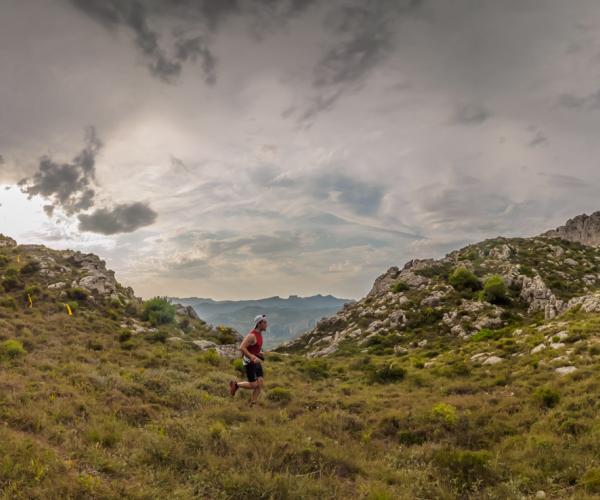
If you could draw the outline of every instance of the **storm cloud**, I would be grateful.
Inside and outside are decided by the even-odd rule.
[[[0,139],[2,184],[14,187],[1,190],[0,230],[26,242],[100,253],[123,281],[144,296],[160,294],[210,296],[216,298],[323,293],[359,298],[383,270],[413,258],[438,257],[460,245],[500,235],[527,236],[555,227],[578,213],[598,211],[600,99],[598,89],[600,7],[595,0],[480,0],[331,0],[59,0],[45,3],[4,0],[0,22],[0,65],[2,69]],[[82,146],[81,130],[92,123],[97,133],[89,132]]]
[[[119,233],[130,233],[142,227],[150,225],[154,223],[157,217],[157,213],[144,203],[137,202],[129,204],[120,204],[110,208],[102,208],[96,210],[90,214],[81,214],[78,216],[79,222],[79,230],[86,232],[93,232],[106,235],[113,235]]]
[[[92,187],[95,180],[95,171],[96,157],[102,146],[101,142],[97,137],[94,127],[86,129],[84,149],[69,163],[57,163],[47,156],[41,158],[37,172],[30,178],[23,179],[18,183],[22,191],[31,197],[38,195],[52,201],[51,205],[47,205],[46,212],[51,215],[55,207],[59,206],[69,215],[88,209],[94,205],[95,192]]]

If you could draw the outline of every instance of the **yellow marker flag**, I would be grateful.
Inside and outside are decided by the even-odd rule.
[[[17,255],[17,263],[20,264],[20,255]]]
[[[28,299],[29,303],[29,307],[32,308],[33,306],[33,302],[30,294],[27,294]]]
[[[64,304],[67,310],[68,315],[71,316],[73,315],[72,311],[69,305],[69,304],[64,303],[66,304]]]

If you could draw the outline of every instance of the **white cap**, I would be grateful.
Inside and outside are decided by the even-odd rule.
[[[262,315],[257,315],[254,319],[254,324],[255,326],[260,322],[264,320],[267,320],[267,318],[265,314],[260,314]]]

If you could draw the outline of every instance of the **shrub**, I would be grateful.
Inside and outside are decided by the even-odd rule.
[[[155,326],[172,323],[174,321],[176,312],[176,307],[169,302],[166,298],[156,297],[145,302],[143,307],[142,318],[143,320],[148,321]]]
[[[329,375],[329,364],[325,360],[319,359],[311,359],[313,360],[308,360],[300,367],[300,371],[310,378],[314,380],[327,378]]]
[[[586,491],[591,494],[600,494],[600,468],[595,468],[587,470],[581,478],[580,482],[584,487]]]
[[[501,276],[496,275],[487,279],[484,284],[483,291],[483,295],[485,300],[493,304],[498,304],[505,303],[507,299],[507,289],[504,280]]]
[[[22,286],[18,278],[18,270],[15,266],[11,266],[6,269],[4,274],[4,278],[2,282],[2,285],[6,291],[14,290]]]
[[[152,342],[158,342],[165,343],[169,335],[167,331],[159,329],[154,332],[151,333],[147,338]]]
[[[10,339],[0,343],[0,353],[5,357],[12,359],[19,357],[27,353],[20,341],[12,339]]]
[[[457,409],[452,405],[445,403],[439,403],[434,406],[431,413],[433,418],[444,423],[452,426],[456,424],[458,420]]]
[[[450,475],[450,482],[455,484],[460,492],[465,492],[472,489],[482,483],[488,482],[492,475],[490,470],[487,465],[490,457],[489,453],[485,451],[476,451],[448,449],[434,451],[433,458],[434,464],[440,469]]]
[[[119,333],[118,338],[120,342],[125,342],[129,340],[131,338],[132,334],[130,330],[125,329],[121,329]]]
[[[288,389],[281,387],[275,387],[268,392],[267,398],[271,401],[282,403],[288,403],[291,399],[291,393]]]
[[[7,308],[14,309],[18,308],[17,307],[17,303],[15,299],[14,298],[9,296],[10,297],[3,297],[0,301],[0,306]]]
[[[232,365],[235,371],[240,373],[243,374],[244,374],[244,367],[243,362],[241,358],[237,358],[232,361]]]
[[[381,365],[373,368],[373,369],[370,373],[370,381],[378,383],[390,383],[402,380],[406,374],[406,369],[392,361]]]
[[[69,299],[77,301],[84,301],[88,299],[89,293],[86,289],[79,287],[75,287],[68,290],[67,291],[67,295]]]
[[[403,292],[409,290],[409,286],[406,282],[402,281],[398,281],[392,286],[392,290],[394,293],[398,293]]]
[[[32,261],[28,261],[20,270],[20,273],[25,275],[32,274],[40,270],[41,266],[39,262],[35,260],[30,260]]]
[[[214,366],[216,366],[220,364],[221,359],[219,355],[215,349],[209,349],[202,353],[201,359],[205,362]]]
[[[234,329],[230,327],[219,325],[217,328],[218,333],[217,337],[218,341],[222,344],[232,344],[238,342],[238,338]]]
[[[218,440],[222,439],[226,433],[227,429],[223,422],[219,421],[216,421],[210,425],[209,428],[209,433],[212,438]]]
[[[481,289],[481,284],[477,276],[465,267],[458,267],[451,273],[448,279],[449,282],[456,290],[461,291],[467,290],[476,291]]]
[[[540,406],[544,408],[553,408],[557,405],[560,400],[560,394],[555,390],[547,387],[543,387],[537,389],[534,394],[535,399],[539,402]]]
[[[31,297],[38,296],[41,292],[41,288],[37,285],[30,285],[25,288],[24,293],[24,298],[27,299],[27,295],[30,295]]]
[[[10,261],[10,260],[7,256],[3,255],[0,255],[0,268],[4,268]]]

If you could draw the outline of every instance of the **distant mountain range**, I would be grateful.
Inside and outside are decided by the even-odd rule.
[[[314,327],[317,321],[322,318],[333,315],[341,309],[345,303],[352,302],[351,300],[337,298],[331,295],[324,296],[319,294],[311,297],[301,297],[292,295],[288,298],[282,298],[278,296],[255,300],[223,301],[217,301],[207,298],[184,298],[170,297],[171,302],[192,306],[201,318],[211,324],[229,326],[244,334],[251,329],[253,318],[259,314],[267,314],[269,321],[269,326],[265,341],[266,347],[271,347],[299,336]]]

